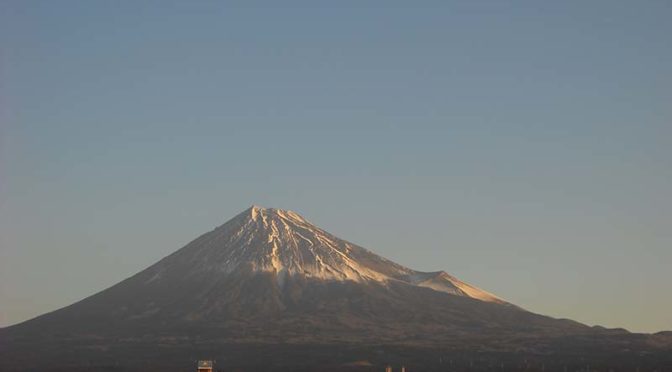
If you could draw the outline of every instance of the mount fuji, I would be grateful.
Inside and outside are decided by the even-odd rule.
[[[0,331],[0,370],[187,370],[195,358],[216,358],[220,364],[245,370],[312,370],[349,369],[374,370],[384,364],[396,361],[427,370],[444,370],[448,359],[456,368],[462,363],[470,366],[501,364],[540,363],[552,370],[553,363],[581,363],[594,359],[594,365],[601,363],[671,363],[672,337],[669,333],[650,335],[630,333],[624,330],[592,327],[566,319],[556,319],[529,312],[493,294],[462,281],[445,272],[422,272],[397,264],[355,244],[338,238],[291,211],[253,206],[222,225],[205,234],[141,272],[105,290],[69,306]]]

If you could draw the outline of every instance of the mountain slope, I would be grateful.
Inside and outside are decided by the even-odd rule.
[[[338,238],[313,225],[294,212],[253,206],[221,226],[205,234],[141,272],[103,291],[72,305],[0,331],[0,370],[44,369],[48,366],[82,366],[78,358],[86,357],[102,368],[123,359],[125,368],[142,370],[148,349],[178,364],[203,353],[220,353],[230,350],[243,350],[241,345],[296,345],[296,349],[312,350],[319,345],[369,345],[394,345],[398,347],[496,353],[525,350],[539,354],[596,337],[611,337],[619,348],[625,345],[632,350],[643,348],[649,339],[634,338],[624,343],[625,333],[594,329],[573,321],[555,319],[531,313],[443,272],[420,272],[390,261],[363,248]],[[252,361],[242,358],[243,352],[229,357],[242,365]],[[339,358],[349,358],[352,351],[344,352]],[[302,353],[305,360],[318,356]]]
[[[291,308],[298,314],[319,310],[310,306],[322,295],[333,296],[320,301],[350,302],[358,295],[362,296],[361,304],[380,299],[379,307],[389,306],[399,299],[400,291],[419,292],[426,298],[432,292],[443,301],[459,301],[458,297],[465,298],[470,306],[478,306],[479,302],[496,304],[518,310],[514,306],[487,292],[465,283],[443,272],[428,273],[416,271],[390,261],[363,248],[338,238],[311,224],[294,212],[253,206],[217,228],[199,237],[179,250],[132,277],[110,288],[71,306],[35,319],[32,323],[48,328],[66,324],[73,329],[89,320],[94,326],[110,324],[141,321],[147,325],[158,320],[160,324],[246,318],[258,315],[284,314]],[[329,288],[326,292],[306,294],[312,287]],[[396,304],[396,312],[403,312],[402,307],[414,307],[416,303]],[[347,306],[339,311],[344,314],[353,309]],[[351,288],[349,293],[337,293],[346,288]],[[425,312],[423,308],[414,312]]]

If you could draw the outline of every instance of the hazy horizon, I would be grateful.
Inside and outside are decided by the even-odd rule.
[[[672,330],[672,269],[672,92],[671,3],[659,1],[640,3],[613,1],[548,3],[528,2],[432,2],[411,8],[393,1],[385,8],[365,7],[350,1],[329,8],[295,2],[277,8],[238,4],[159,2],[90,3],[85,1],[0,3],[0,327],[15,324],[78,301],[131,276],[254,204],[292,210],[332,233],[412,269],[447,272],[535,313],[635,331]]]

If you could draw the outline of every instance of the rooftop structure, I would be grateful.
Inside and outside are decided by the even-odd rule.
[[[212,372],[213,370],[213,364],[214,364],[212,360],[199,360],[198,363],[198,368],[197,372]]]

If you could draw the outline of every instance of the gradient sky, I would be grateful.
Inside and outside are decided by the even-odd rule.
[[[328,8],[312,2],[285,2],[282,8],[254,2],[86,1],[4,1],[0,2],[0,325],[13,324],[82,299],[139,271],[253,204],[295,210],[326,230],[417,270],[444,270],[535,312],[642,332],[672,329],[672,5],[670,1],[476,1],[400,2],[331,2]]]

